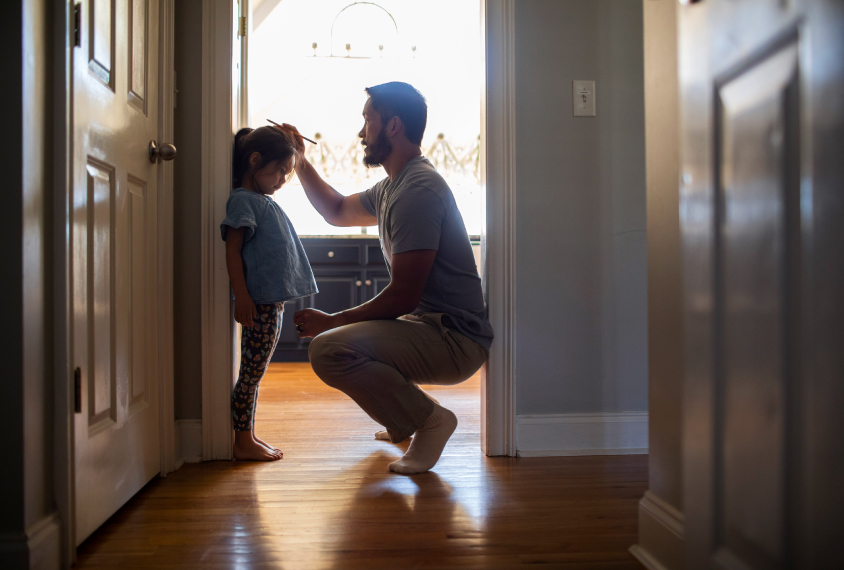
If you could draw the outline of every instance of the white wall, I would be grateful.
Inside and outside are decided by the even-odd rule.
[[[558,451],[583,452],[624,448],[640,450],[647,446],[647,348],[642,5],[626,0],[534,0],[516,3],[517,250],[517,411],[522,428],[518,447],[520,452]],[[572,117],[572,79],[596,80],[597,117]],[[578,414],[579,421],[594,420],[593,432],[578,443],[564,437],[571,427],[561,415]],[[606,432],[608,418],[623,425],[615,436]],[[547,425],[544,437],[535,434],[538,424]],[[560,445],[577,445],[583,449],[559,449]],[[536,437],[550,438],[540,444]]]

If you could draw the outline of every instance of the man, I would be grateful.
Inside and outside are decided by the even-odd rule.
[[[405,456],[389,465],[391,471],[407,474],[426,472],[434,466],[458,423],[455,415],[423,392],[416,384],[457,384],[471,377],[486,360],[493,336],[482,297],[481,284],[465,226],[450,189],[419,148],[427,121],[427,104],[419,91],[405,83],[393,82],[365,89],[369,96],[363,111],[364,125],[359,134],[364,150],[364,164],[369,167],[383,166],[388,176],[366,192],[344,197],[326,183],[307,160],[298,161],[295,169],[311,203],[332,226],[370,226],[378,224],[382,249],[392,281],[377,297],[355,308],[330,315],[310,308],[296,313],[293,320],[301,337],[314,337],[308,353],[315,373],[327,384],[344,392],[386,430],[375,435],[396,443],[415,436]]]

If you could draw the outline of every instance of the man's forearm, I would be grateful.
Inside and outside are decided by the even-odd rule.
[[[297,165],[296,172],[310,202],[329,224],[335,225],[344,197],[320,177],[313,166],[306,159],[302,159]]]
[[[359,322],[374,320],[385,320],[394,319],[412,312],[418,305],[418,301],[412,299],[398,291],[391,291],[389,285],[385,290],[371,300],[359,306],[340,312],[335,315],[337,322],[336,326],[342,326]]]

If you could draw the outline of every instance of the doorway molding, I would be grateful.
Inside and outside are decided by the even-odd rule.
[[[159,191],[158,210],[158,272],[159,312],[158,351],[160,448],[160,475],[164,476],[177,469],[174,378],[174,320],[173,313],[174,243],[173,232],[174,210],[174,166],[172,161],[159,161],[158,166],[158,187]],[[159,140],[174,141],[174,73],[175,47],[174,43],[175,9],[174,0],[159,0],[159,68],[160,72],[159,91]]]
[[[70,3],[60,0],[53,0],[51,7],[54,15],[52,32],[53,46],[53,89],[51,94],[53,101],[53,257],[52,261],[53,277],[53,345],[54,419],[53,434],[55,439],[53,489],[57,511],[60,521],[60,553],[62,567],[68,568],[76,562],[75,531],[75,480],[74,429],[75,397],[70,358],[71,315],[70,310],[70,260],[69,225],[72,190],[73,138],[73,96],[71,36],[74,24]]]
[[[515,0],[485,0],[482,4],[482,31],[484,35],[485,81],[481,104],[481,172],[486,194],[486,225],[482,240],[482,265],[484,292],[495,337],[488,361],[482,369],[481,440],[484,453],[489,456],[516,456],[516,248],[516,148],[515,69]]]
[[[516,367],[516,234],[515,63],[515,0],[482,0],[480,4],[486,76],[481,105],[482,184],[486,192],[486,228],[482,238],[482,280],[490,317],[496,336],[487,364],[482,369],[481,420],[481,446],[486,455],[516,456],[515,403]],[[234,324],[231,313],[230,289],[225,264],[225,247],[218,233],[219,222],[224,219],[230,175],[230,159],[234,112],[233,106],[234,0],[210,0],[203,3],[202,80],[202,248],[202,398],[203,460],[232,459],[232,442],[229,400],[236,372]]]
[[[236,361],[234,351],[234,322],[232,318],[230,288],[225,260],[225,245],[219,234],[219,224],[225,217],[225,207],[230,192],[231,168],[231,146],[233,139],[233,72],[232,67],[235,5],[233,0],[207,0],[202,3],[202,47],[201,178],[201,249],[202,381],[202,460],[228,460],[232,458],[232,431],[230,407],[230,395],[233,387]]]

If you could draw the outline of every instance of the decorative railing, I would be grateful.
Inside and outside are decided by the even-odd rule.
[[[440,133],[434,143],[430,146],[425,155],[446,180],[462,177],[465,182],[473,180],[475,184],[480,184],[480,135],[474,141],[468,144],[453,144],[444,138],[444,134]]]
[[[457,143],[448,140],[443,134],[439,134],[432,144],[423,144],[423,152],[449,184],[469,233],[480,234],[483,226],[480,175],[480,165],[479,136],[475,141]],[[368,168],[363,165],[363,149],[359,140],[331,141],[317,133],[312,136],[319,144],[306,146],[306,157],[328,183],[344,195],[364,191],[386,176],[382,168]],[[277,193],[274,197],[292,218],[300,235],[332,235],[377,233],[377,228],[338,228],[331,226],[313,209],[298,180],[294,179],[284,192]]]
[[[342,184],[361,188],[370,186],[385,176],[382,169],[371,169],[363,166],[363,148],[359,140],[338,142],[326,140],[320,133],[315,133],[314,138],[319,144],[306,146],[306,157],[329,183]],[[423,153],[450,184],[480,185],[480,158],[479,135],[475,141],[455,143],[448,140],[441,132],[432,144],[423,147]]]

